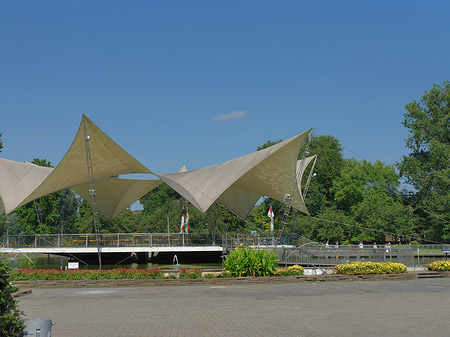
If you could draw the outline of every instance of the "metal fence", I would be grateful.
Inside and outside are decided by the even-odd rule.
[[[94,234],[60,234],[38,235],[25,235],[3,236],[3,246],[11,248],[47,248],[82,247],[84,248],[101,246],[104,247],[142,247],[165,246],[201,246],[222,245],[223,235],[219,235],[217,239],[215,234],[195,234],[175,233],[171,234],[145,233],[119,233],[115,234],[99,234],[98,237]]]
[[[424,257],[431,256],[443,257],[442,249],[450,249],[450,244],[426,245],[394,245],[390,247],[374,248],[365,245],[362,249],[359,245],[342,245],[337,248],[312,241],[297,234],[284,234],[279,237],[265,233],[252,234],[240,233],[222,233],[218,234],[210,233],[110,233],[106,234],[99,234],[98,238],[93,234],[61,234],[39,235],[4,235],[3,240],[3,247],[14,248],[31,248],[98,247],[121,247],[194,246],[221,246],[225,251],[241,246],[248,246],[254,249],[264,249],[273,251],[282,264],[332,265],[356,261],[372,261],[376,262],[389,261],[403,263],[408,266],[420,265],[425,263]]]
[[[415,251],[411,248],[369,248],[349,247],[329,248],[321,246],[311,247],[288,247],[280,249],[276,249],[275,253],[281,263],[290,264],[307,264],[317,266],[333,265],[358,261],[387,262],[399,262],[409,266],[417,265],[418,261],[415,257]]]

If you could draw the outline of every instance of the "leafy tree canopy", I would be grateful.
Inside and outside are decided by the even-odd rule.
[[[422,235],[434,240],[450,239],[450,194],[450,82],[446,81],[441,85],[434,85],[430,90],[425,92],[419,101],[414,100],[406,105],[403,124],[409,130],[409,135],[406,141],[406,145],[412,152],[408,155],[403,157],[398,165],[401,175],[412,187],[416,198],[415,202],[418,207],[416,213],[422,218]]]

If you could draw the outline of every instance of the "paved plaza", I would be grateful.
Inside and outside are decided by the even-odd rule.
[[[34,289],[32,294],[20,298],[19,306],[29,318],[51,318],[56,324],[51,332],[53,337],[153,336],[352,336],[450,336],[450,279],[427,279],[425,280],[309,283],[212,286],[175,286],[132,288],[104,288]]]

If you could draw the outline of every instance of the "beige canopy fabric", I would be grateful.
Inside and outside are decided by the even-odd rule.
[[[118,215],[124,210],[147,193],[163,182],[160,180],[144,180],[124,179],[112,177],[101,179],[95,181],[97,208],[97,210],[105,216],[109,221]],[[90,201],[89,188],[89,184],[87,183],[72,187],[73,190],[86,200]]]
[[[96,126],[90,119],[83,115],[78,131],[72,144],[67,152],[61,161],[53,171],[43,182],[16,207],[21,206],[39,197],[70,187],[85,184],[89,182],[86,156],[85,139],[85,132],[89,139],[89,145],[94,176],[94,180],[115,176],[122,174],[139,173],[153,173],[140,163],[124,150]]]
[[[18,204],[48,177],[55,168],[44,167],[29,163],[23,163],[0,158],[0,214],[8,214],[12,212],[17,204]],[[161,180],[138,180],[109,177],[95,181],[97,206],[97,210],[110,220],[117,216],[118,214],[162,182]],[[84,199],[89,201],[89,183],[73,186],[69,186]]]
[[[24,163],[0,158],[0,214],[8,214],[11,212],[30,194],[46,179],[53,170],[53,168],[39,166],[28,162]]]
[[[287,140],[265,149],[239,158],[215,165],[195,170],[170,174],[156,174],[161,180],[165,182],[201,211],[205,212],[211,205],[216,200],[222,203],[231,211],[242,218],[245,218],[250,210],[262,194],[282,202],[286,193],[291,193],[296,176],[297,159],[300,148],[308,136],[311,129]],[[292,205],[304,213],[308,213],[301,194],[295,189]]]
[[[318,156],[316,155],[314,155],[301,160],[298,160],[297,163],[297,169],[298,185],[298,189],[302,195],[304,197],[302,193],[302,186],[301,184],[303,175],[306,169],[311,162],[312,161]]]

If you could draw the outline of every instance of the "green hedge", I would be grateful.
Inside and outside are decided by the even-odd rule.
[[[428,270],[437,271],[450,271],[450,261],[435,261],[427,265],[428,269]]]
[[[353,262],[351,263],[341,264],[336,266],[335,269],[337,274],[354,275],[377,274],[393,274],[406,273],[407,269],[405,265],[400,263],[384,262]]]
[[[69,270],[45,269],[22,269],[15,272],[11,273],[11,280],[15,281],[28,280],[91,280],[114,279],[157,279],[164,278],[164,275],[162,271],[156,268],[147,270],[143,269],[135,269],[115,268],[117,269],[105,270],[91,270],[87,269]]]

